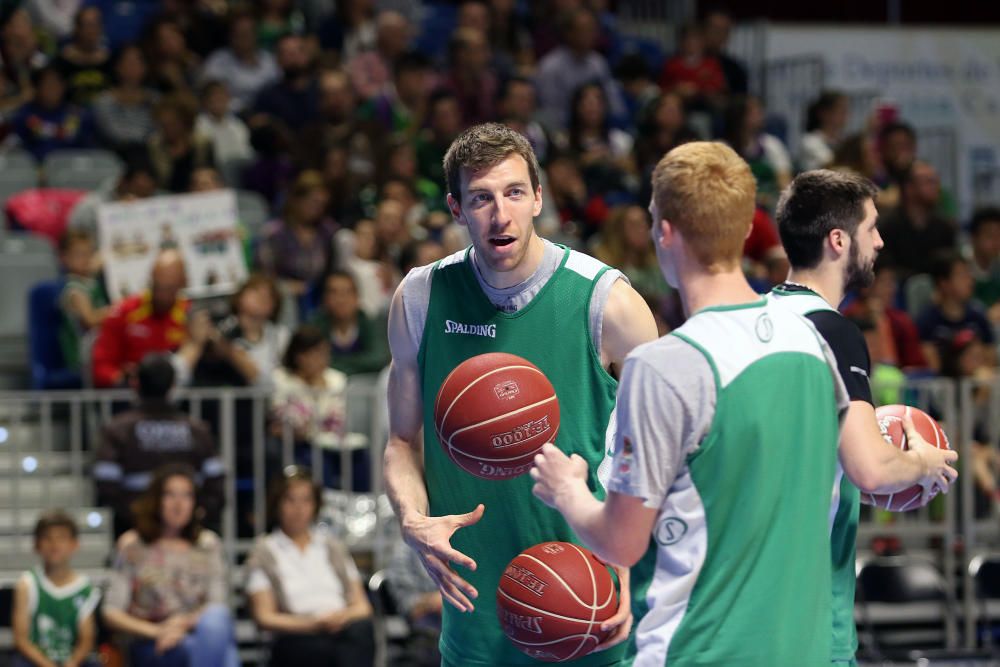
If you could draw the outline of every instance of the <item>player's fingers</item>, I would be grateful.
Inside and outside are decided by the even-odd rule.
[[[480,520],[484,514],[485,508],[484,504],[479,504],[475,509],[467,513],[459,515],[454,515],[454,523],[456,528],[467,526],[474,524]]]
[[[441,580],[452,590],[454,595],[461,595],[465,600],[478,598],[478,591],[468,582],[450,568],[446,567],[441,573]],[[471,602],[469,606],[471,610]]]
[[[603,651],[613,647],[625,641],[629,635],[633,621],[634,620],[630,612],[623,623],[619,625],[617,629],[603,642],[596,647],[593,651]],[[601,627],[604,628],[605,623]]]
[[[945,466],[945,474],[949,479],[952,482],[956,481],[959,475],[958,470],[950,466]]]
[[[478,593],[474,587],[459,576],[449,567],[446,562],[434,556],[429,556],[424,559],[425,569],[437,585],[443,596],[450,596],[455,607],[463,611],[472,609],[472,605],[467,596],[477,597]]]
[[[958,452],[953,450],[944,450],[944,458],[947,463],[953,463],[957,461],[959,457]]]
[[[438,544],[430,545],[433,555],[439,558],[445,568],[447,563],[450,562],[474,571],[478,565],[472,558],[453,548],[447,543],[443,544]]]

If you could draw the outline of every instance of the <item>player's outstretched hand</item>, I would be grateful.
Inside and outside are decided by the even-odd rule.
[[[924,464],[924,476],[919,482],[922,488],[921,501],[921,506],[925,505],[940,492],[947,493],[951,484],[958,478],[958,472],[950,465],[958,460],[958,452],[948,449],[940,449],[929,444],[920,434],[913,423],[910,411],[905,410],[902,420],[902,425],[906,438],[907,447],[910,451],[914,451]]]
[[[615,614],[602,623],[601,628],[603,632],[614,628],[613,633],[594,649],[595,652],[605,650],[624,642],[628,637],[633,624],[633,616],[631,611],[630,590],[630,569],[611,564],[616,572],[619,582],[619,608]]]
[[[475,524],[483,517],[485,506],[480,504],[472,511],[465,514],[435,517],[421,516],[410,518],[402,524],[403,540],[417,552],[426,570],[441,592],[443,599],[461,611],[471,611],[475,608],[470,600],[478,596],[476,589],[452,569],[451,563],[474,570],[478,567],[473,559],[450,546],[450,538],[458,529]]]
[[[586,461],[576,453],[568,457],[552,443],[546,443],[534,458],[534,465],[529,474],[535,482],[533,489],[534,495],[551,507],[558,509],[567,502],[571,502],[573,495],[578,492],[582,485],[585,490],[588,467]]]

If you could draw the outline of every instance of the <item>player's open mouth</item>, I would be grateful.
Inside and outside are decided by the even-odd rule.
[[[489,243],[496,247],[503,247],[512,244],[515,240],[514,238],[507,236],[503,236],[499,237],[494,237],[489,239]]]

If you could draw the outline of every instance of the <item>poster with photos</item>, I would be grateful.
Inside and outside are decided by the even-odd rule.
[[[160,196],[141,200],[103,204],[98,211],[98,228],[107,289],[112,300],[116,301],[148,287],[151,269],[157,254],[162,250],[172,248],[179,250],[184,258],[187,277],[187,295],[193,299],[233,293],[248,274],[237,222],[236,198],[231,189],[204,193]]]

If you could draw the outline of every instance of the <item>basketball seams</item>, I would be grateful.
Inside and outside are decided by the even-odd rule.
[[[498,588],[498,593],[510,601],[528,610],[549,616],[555,619],[575,623],[588,625],[588,631],[592,621],[585,619],[566,616],[527,603],[515,597],[503,590],[503,588]]]
[[[455,396],[439,420],[442,425],[446,422],[448,416],[455,405],[461,398],[466,393],[473,387],[483,380],[490,376],[503,371],[516,370],[522,369],[537,373],[544,379],[547,384],[551,384],[543,373],[537,367],[520,364],[511,364],[489,370],[483,373],[473,380]],[[437,396],[441,397],[441,388]]]
[[[593,566],[589,559],[579,548],[571,544],[569,545],[583,560],[586,565],[592,588],[592,604],[590,608],[591,616],[587,631],[589,636],[593,631],[594,622],[597,608],[596,605],[598,600],[596,579]],[[577,655],[586,642],[586,638],[581,641],[577,649],[569,657],[571,658]],[[564,586],[569,590],[569,586],[563,581]]]
[[[554,393],[552,396],[542,400],[505,413],[455,430],[448,439],[448,446],[451,447],[451,442],[455,436],[475,428],[490,424],[506,418],[543,405],[558,400]]]
[[[543,561],[532,555],[523,553],[518,556],[531,560],[545,568],[550,574],[558,580],[576,602],[583,607],[589,609],[602,609],[603,607],[597,607],[593,604],[588,604],[583,601],[579,597],[569,584],[551,567]]]

